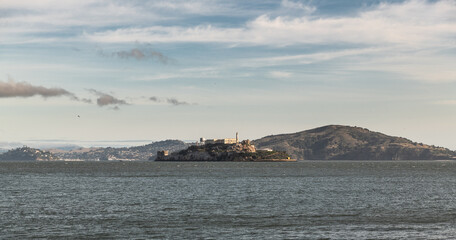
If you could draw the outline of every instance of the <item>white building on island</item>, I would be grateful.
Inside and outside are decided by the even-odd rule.
[[[236,133],[236,138],[232,138],[216,139],[210,139],[200,138],[200,143],[203,144],[235,144],[239,143],[239,137],[237,131]]]

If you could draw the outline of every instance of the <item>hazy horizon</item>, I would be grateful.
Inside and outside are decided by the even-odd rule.
[[[114,1],[84,0],[56,1],[5,0],[0,6],[0,143],[23,143],[28,141],[119,142],[146,139],[152,140],[214,138],[232,137],[239,131],[241,139],[256,139],[272,134],[293,133],[331,124],[358,126],[377,132],[456,150],[456,110],[456,0],[347,0],[335,1],[289,0],[217,1],[202,0]]]
[[[12,142],[0,141],[0,150],[5,150],[12,149],[24,146],[35,148],[45,149],[74,148],[82,147],[83,148],[99,148],[112,147],[116,148],[129,147],[139,146],[169,140],[179,140],[187,143],[191,143],[198,142],[200,137],[206,138],[208,136],[201,136],[194,139],[173,139],[164,137],[164,138],[152,140],[150,139],[129,139],[111,140],[107,139],[101,140],[79,140],[75,139],[71,140],[67,139],[33,139],[25,140],[21,142]],[[239,138],[242,140],[248,139],[250,140],[254,140],[269,136],[270,135],[267,135],[256,138]],[[235,136],[218,136],[217,138],[229,138]],[[283,133],[277,133],[280,134],[291,134],[297,132],[285,132]],[[430,145],[434,145],[433,143],[424,143],[422,144]],[[402,137],[404,136],[388,135],[394,137]],[[418,142],[412,139],[408,139],[414,142]],[[368,129],[373,132],[378,132],[374,130]],[[353,127],[363,127],[361,126],[350,126]],[[307,129],[302,131],[313,130],[311,129]],[[455,151],[455,149],[448,148],[451,150]],[[270,134],[275,135],[277,134]]]

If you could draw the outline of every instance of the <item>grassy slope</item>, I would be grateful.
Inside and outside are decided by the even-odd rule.
[[[256,148],[270,148],[280,151],[285,151],[295,158],[302,160],[404,160],[421,160],[450,159],[456,155],[454,152],[447,149],[413,142],[404,138],[388,136],[384,134],[370,131],[364,128],[335,125],[331,125],[292,134],[285,134],[265,137],[254,141]]]

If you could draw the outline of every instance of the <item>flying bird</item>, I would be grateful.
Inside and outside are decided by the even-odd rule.
[[[78,118],[80,118],[80,115],[77,115]]]

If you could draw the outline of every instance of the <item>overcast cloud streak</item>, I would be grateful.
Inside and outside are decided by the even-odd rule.
[[[150,42],[191,42],[210,43],[208,42],[280,46],[296,44],[310,44],[345,43],[378,45],[383,44],[404,44],[416,46],[424,46],[447,45],[452,44],[456,34],[456,1],[450,0],[431,2],[416,0],[400,3],[383,3],[372,9],[362,10],[355,16],[335,17],[306,15],[297,17],[287,16],[280,16],[274,17],[267,14],[261,15],[239,27],[221,27],[209,25],[201,25],[188,27],[176,26],[159,26],[118,28],[114,30],[100,31],[92,33],[87,33],[83,36],[89,41],[112,43],[122,43],[135,41]]]
[[[169,58],[162,53],[151,49],[147,49],[133,48],[133,49],[125,51],[125,50],[108,53],[103,50],[99,50],[98,52],[101,56],[108,57],[113,57],[123,59],[135,59],[139,61],[140,60],[147,60],[151,59],[156,60],[163,64],[168,64],[169,62]]]
[[[152,101],[158,103],[165,102],[172,105],[176,106],[185,105],[191,105],[190,103],[183,101],[179,101],[178,99],[174,98],[170,98],[162,99],[155,96],[151,97],[148,99]]]
[[[167,101],[168,103],[176,106],[183,105],[189,105],[189,103],[177,100],[178,99],[172,98],[168,98]]]
[[[245,13],[248,20],[236,26],[211,25],[207,23],[183,24],[161,24],[156,21],[173,20],[193,14],[202,15],[225,15],[244,11],[226,2],[200,0],[189,3],[184,1],[148,1],[142,5],[131,2],[85,0],[77,1],[65,1],[65,5],[58,1],[23,1],[3,1],[0,10],[13,10],[10,14],[0,17],[3,23],[0,27],[3,33],[0,38],[4,42],[44,42],[64,40],[88,41],[102,43],[130,43],[136,41],[158,43],[185,42],[239,44],[280,46],[298,44],[348,43],[361,44],[406,44],[419,46],[450,45],[456,36],[456,0],[429,1],[423,0],[413,0],[396,3],[383,3],[359,9],[356,15],[336,16],[319,15],[314,6],[309,2],[282,0],[278,11],[266,12],[256,15]],[[71,27],[84,27],[85,30],[75,35],[59,34],[49,37],[49,33],[56,33]],[[123,52],[119,52],[120,56],[142,57],[131,50]],[[152,53],[148,54],[160,58]]]

